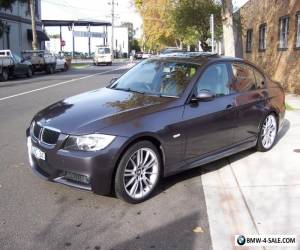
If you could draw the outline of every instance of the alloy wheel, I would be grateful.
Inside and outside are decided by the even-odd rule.
[[[265,120],[262,127],[262,131],[261,142],[264,148],[267,149],[271,148],[275,140],[277,131],[277,126],[276,117],[275,119],[274,115],[268,115]]]
[[[126,166],[124,170],[123,183],[127,194],[133,199],[141,199],[150,193],[155,186],[156,182],[158,181],[159,175],[159,163],[158,158],[156,154],[152,149],[148,148],[140,148],[132,154],[127,162]]]

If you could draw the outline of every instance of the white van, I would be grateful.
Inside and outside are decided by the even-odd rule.
[[[110,48],[106,46],[96,46],[96,49],[95,54],[93,59],[94,63],[94,65],[104,64],[108,65],[112,65],[113,55]]]

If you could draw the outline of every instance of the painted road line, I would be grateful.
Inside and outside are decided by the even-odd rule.
[[[28,91],[23,92],[5,97],[1,98],[0,97],[0,101],[1,101],[17,97],[40,91],[51,88],[66,84],[80,80],[81,80],[95,76],[100,75],[111,72],[116,71],[121,69],[125,69],[129,68],[127,66],[123,66],[118,68],[106,71],[97,73],[95,74],[84,76],[85,77],[76,78],[61,82],[43,87],[35,89]]]

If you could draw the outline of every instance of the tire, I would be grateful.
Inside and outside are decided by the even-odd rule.
[[[31,77],[33,75],[32,68],[30,67],[28,67],[26,76],[29,77]]]
[[[276,140],[278,129],[278,122],[276,117],[274,113],[269,113],[265,118],[260,127],[260,129],[257,143],[256,147],[258,151],[264,152],[268,151],[273,147]]]
[[[54,72],[54,66],[52,65],[48,65],[47,68],[47,73],[49,74],[53,74]]]
[[[115,177],[115,192],[117,197],[129,203],[136,204],[144,201],[150,197],[157,185],[159,181],[161,173],[162,165],[161,157],[159,152],[156,146],[152,143],[148,141],[140,141],[130,147],[123,155],[118,165]],[[141,161],[143,163],[136,164]],[[140,167],[136,168],[138,164]]]
[[[8,69],[3,69],[2,74],[0,76],[0,81],[4,81],[3,82],[8,80],[9,78],[9,73]]]
[[[65,62],[64,66],[63,71],[67,71],[68,70],[68,66]]]

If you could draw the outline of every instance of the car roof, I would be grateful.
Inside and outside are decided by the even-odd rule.
[[[177,53],[164,54],[154,57],[151,58],[154,59],[180,62],[191,63],[201,65],[211,61],[244,61],[243,59],[234,57],[221,56],[217,54],[209,52],[175,52]]]

